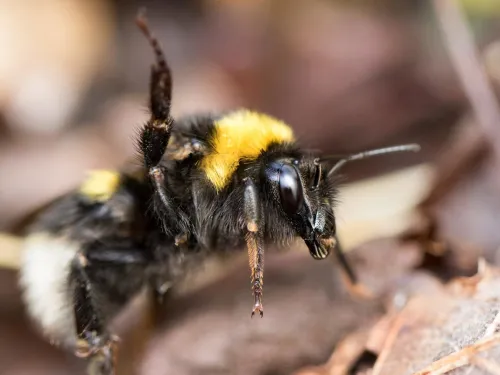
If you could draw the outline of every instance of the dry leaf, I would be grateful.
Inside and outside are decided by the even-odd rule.
[[[412,299],[402,311],[394,322],[383,349],[373,370],[373,375],[397,374],[402,375],[414,375],[462,374],[464,370],[467,375],[497,374],[496,369],[500,364],[496,359],[500,353],[500,337],[497,333],[500,321],[499,309],[500,289],[500,274],[498,270],[484,267],[475,277],[457,279],[450,283],[442,293],[431,295],[423,294]]]

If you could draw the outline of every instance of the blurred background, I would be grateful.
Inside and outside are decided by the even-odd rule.
[[[134,156],[136,131],[147,117],[147,92],[152,52],[133,22],[139,8],[146,7],[150,24],[165,50],[174,75],[173,115],[247,107],[272,114],[291,124],[304,147],[337,154],[402,143],[421,143],[422,152],[372,159],[350,165],[345,171],[347,182],[364,181],[398,170],[412,170],[392,184],[383,183],[373,195],[359,185],[341,198],[348,207],[340,217],[353,228],[346,241],[361,243],[358,233],[369,225],[350,218],[353,210],[376,220],[388,206],[402,204],[404,210],[422,198],[432,182],[429,169],[450,151],[450,145],[464,125],[479,135],[469,103],[447,51],[432,2],[403,0],[157,0],[133,1],[93,0],[0,0],[0,231],[16,233],[25,217],[33,210],[77,185],[89,168],[117,168]],[[148,350],[148,360],[129,362],[124,373],[167,374],[228,373],[271,374],[289,373],[305,365],[321,363],[327,359],[339,337],[356,323],[344,324],[335,311],[327,312],[339,300],[324,296],[331,292],[332,265],[303,264],[307,253],[286,258],[271,258],[269,285],[269,314],[260,322],[246,322],[251,301],[245,273],[237,283],[241,286],[218,297],[209,298],[213,286],[204,294],[187,297],[173,306],[173,317]],[[65,374],[83,370],[80,361],[43,343],[23,316],[14,270],[0,270],[0,374]],[[468,243],[479,252],[495,251],[500,243],[498,235],[491,237],[483,224],[494,231],[500,212],[496,198],[499,186],[496,178],[478,187],[474,184],[491,175],[491,167],[485,166],[483,175],[474,174],[449,203],[453,208],[439,211],[442,219],[463,220],[443,227],[463,235],[472,227]],[[458,3],[466,14],[480,57],[495,91],[500,83],[500,0],[463,0]],[[298,331],[273,326],[272,312],[302,295],[327,316],[314,316],[332,329],[308,322],[301,314],[288,322]],[[486,193],[493,201],[481,211],[472,204],[474,196],[481,202]],[[355,305],[360,316],[380,307]],[[315,296],[306,290],[316,290],[318,281],[327,292]],[[310,337],[301,344],[294,341],[297,333]],[[195,345],[195,338],[202,339],[205,332],[208,341]],[[296,285],[290,281],[295,272],[300,274]],[[317,276],[307,281],[306,269]],[[216,318],[229,310],[231,318]],[[289,261],[290,274],[282,270]],[[263,335],[262,343],[252,335]],[[277,280],[273,291],[272,277]]]

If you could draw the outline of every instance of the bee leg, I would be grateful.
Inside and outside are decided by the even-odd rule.
[[[354,270],[347,259],[344,251],[339,240],[337,234],[333,237],[322,240],[322,242],[326,247],[333,248],[336,258],[340,265],[344,276],[347,280],[346,284],[348,289],[351,294],[364,298],[371,298],[372,294],[364,285],[360,283],[358,278]]]
[[[151,100],[150,104],[151,112],[151,117],[146,123],[142,129],[140,134],[139,145],[144,158],[145,167],[149,170],[158,165],[164,154],[170,139],[173,120],[169,114],[170,110],[170,94],[166,95],[161,95],[162,90],[170,89],[170,73],[159,67],[155,64],[152,68],[151,79]]]
[[[155,65],[153,65],[152,70],[150,84],[150,107],[152,114],[152,118],[166,123],[170,118],[170,111],[172,87],[172,76],[163,51],[159,42],[150,29],[146,18],[143,12],[139,12],[135,22],[148,40],[152,48],[155,55]]]
[[[72,264],[71,277],[74,284],[73,299],[74,297],[74,312],[77,337],[77,341],[75,355],[81,358],[90,358],[89,374],[114,374],[114,356],[116,339],[109,335],[100,316],[94,304],[94,300],[92,294],[93,287],[89,279],[85,270],[88,264],[88,260],[82,253],[78,253]]]
[[[155,55],[155,64],[151,67],[150,84],[150,106],[151,116],[140,132],[139,146],[144,159],[144,163],[157,196],[161,204],[156,207],[162,211],[162,216],[167,215],[172,216],[168,222],[168,227],[181,227],[181,232],[187,225],[187,220],[185,216],[173,202],[169,196],[166,182],[165,170],[160,164],[169,142],[174,121],[171,115],[172,79],[171,72],[159,42],[150,29],[145,15],[140,13],[136,20],[138,26],[149,41]]]
[[[262,302],[264,262],[264,250],[260,225],[261,225],[259,211],[258,191],[254,183],[250,178],[245,178],[244,205],[244,212],[247,232],[246,239],[249,259],[249,263],[251,271],[252,290],[254,297],[254,306],[252,312],[252,317],[257,311],[263,318],[263,307]]]
[[[97,287],[88,276],[88,269],[93,265],[102,267],[108,265],[119,266],[134,265],[145,266],[147,262],[144,251],[126,248],[109,249],[97,248],[90,248],[85,251],[79,252],[73,261],[70,275],[73,288],[73,297],[75,324],[77,335],[76,356],[90,359],[88,371],[90,375],[105,375],[114,374],[116,349],[118,338],[107,331],[104,321],[96,305],[94,292]],[[131,295],[140,288],[141,280],[132,285],[129,291]]]
[[[169,141],[173,122],[170,112],[172,86],[171,73],[159,43],[150,30],[146,19],[143,14],[139,14],[136,20],[138,26],[149,41],[154,51],[156,58],[156,63],[151,67],[150,86],[150,104],[151,118],[145,125],[141,131],[139,143],[141,151],[144,157],[144,162],[155,182],[155,176],[160,172],[151,170],[157,167],[163,156]]]
[[[336,257],[350,284],[354,285],[358,284],[358,278],[354,270],[347,259],[344,251],[339,240],[337,234],[333,238],[334,242],[332,246]]]

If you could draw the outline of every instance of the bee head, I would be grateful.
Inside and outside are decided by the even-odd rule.
[[[329,255],[330,249],[322,244],[321,238],[329,238],[335,235],[335,221],[332,207],[336,191],[333,181],[327,175],[322,173],[322,166],[318,159],[310,158],[279,158],[266,162],[264,174],[270,195],[281,213],[286,219],[297,235],[303,239],[314,259],[324,259]]]
[[[315,259],[323,259],[327,257],[330,251],[331,238],[335,235],[336,229],[333,207],[336,194],[335,181],[334,175],[348,162],[365,159],[370,157],[398,152],[416,152],[420,150],[420,146],[415,144],[407,144],[370,150],[354,154],[341,156],[335,155],[323,157],[321,159],[297,154],[293,157],[282,157],[278,155],[266,161],[264,172],[267,186],[270,186],[272,200],[278,203],[279,209],[295,231],[304,241],[308,247],[311,254]],[[337,160],[333,166],[329,166],[327,172],[323,173],[323,163],[327,164],[332,160]]]

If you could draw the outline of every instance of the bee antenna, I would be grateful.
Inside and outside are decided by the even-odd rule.
[[[154,35],[149,27],[148,22],[146,15],[146,8],[141,8],[138,13],[136,20],[136,24],[146,37],[150,43],[152,47],[156,57],[156,62],[159,68],[164,69],[168,69],[168,68],[164,54],[160,44],[158,40]]]
[[[400,145],[382,148],[370,150],[342,157],[329,171],[327,175],[328,177],[335,173],[341,168],[348,162],[358,160],[369,158],[374,156],[383,155],[391,153],[402,152],[417,152],[421,149],[420,145],[416,144],[406,144],[404,145]],[[325,159],[332,159],[329,157]]]

